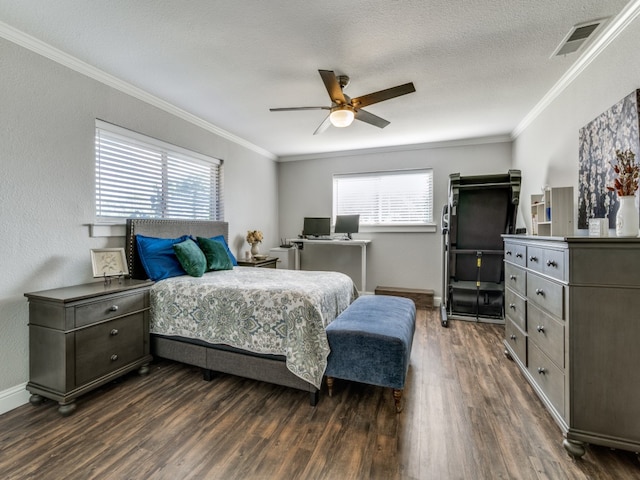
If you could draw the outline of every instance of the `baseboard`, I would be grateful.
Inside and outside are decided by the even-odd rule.
[[[26,383],[19,385],[0,392],[0,415],[5,413],[27,403],[28,403],[30,395],[26,388]]]

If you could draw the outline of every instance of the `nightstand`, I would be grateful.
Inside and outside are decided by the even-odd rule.
[[[152,359],[149,348],[149,289],[153,282],[127,279],[106,286],[104,281],[25,294],[29,301],[29,381],[26,388],[31,393],[30,402],[35,405],[41,403],[45,397],[59,402],[59,414],[65,416],[69,415],[76,409],[75,398],[135,369],[141,374],[148,374],[148,365]]]
[[[246,260],[237,259],[238,266],[258,267],[263,268],[276,268],[276,264],[279,258],[276,257],[267,257],[266,259],[258,260],[254,259]]]

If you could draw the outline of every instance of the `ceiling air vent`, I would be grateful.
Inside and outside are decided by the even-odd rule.
[[[603,24],[605,19],[602,19],[574,26],[566,36],[551,56],[563,56],[577,51],[594,33]]]

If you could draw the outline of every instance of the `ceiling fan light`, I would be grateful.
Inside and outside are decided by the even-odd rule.
[[[348,107],[344,106],[333,109],[330,114],[330,121],[333,126],[341,128],[349,126],[353,121],[355,116],[353,110]]]

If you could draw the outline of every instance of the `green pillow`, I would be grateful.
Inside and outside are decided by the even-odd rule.
[[[201,277],[207,269],[207,260],[204,254],[193,240],[190,238],[178,243],[174,244],[173,248],[182,267],[188,274],[194,277]]]
[[[197,242],[206,258],[207,266],[208,271],[225,270],[229,270],[233,269],[233,264],[232,260],[227,252],[225,245],[218,241],[209,238],[201,237],[197,237]]]

